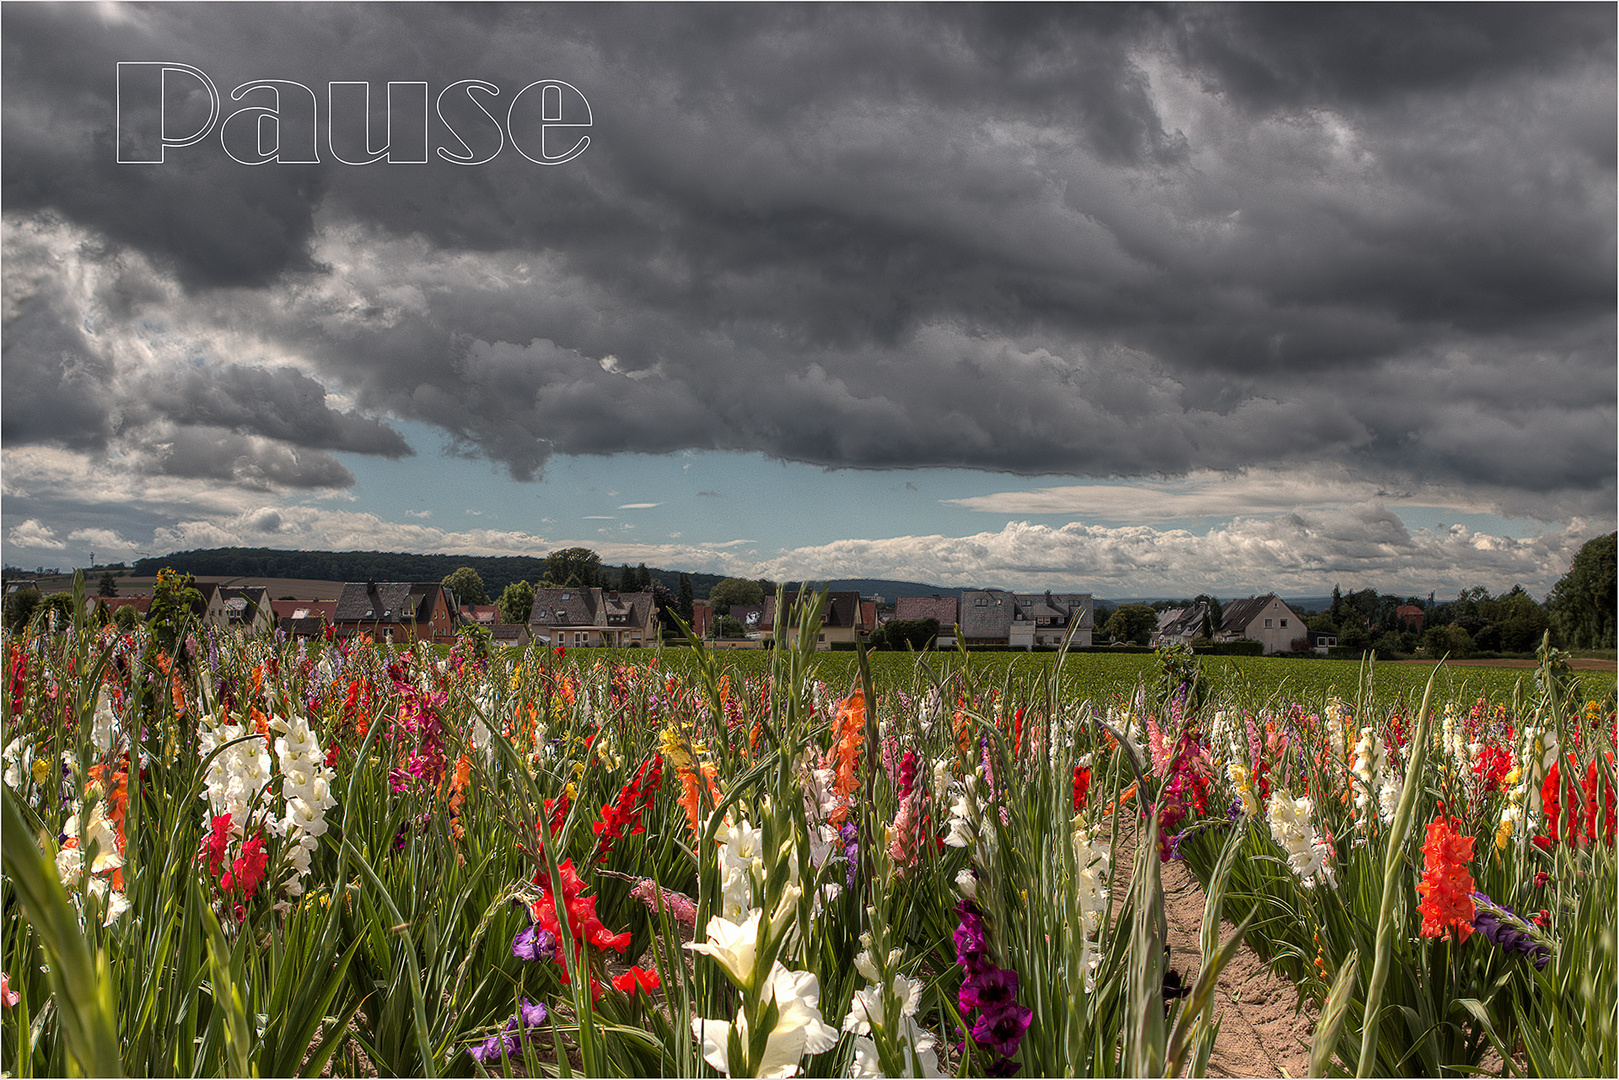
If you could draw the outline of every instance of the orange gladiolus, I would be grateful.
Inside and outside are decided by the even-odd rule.
[[[1474,882],[1468,870],[1475,838],[1459,833],[1459,819],[1445,817],[1442,807],[1439,815],[1427,827],[1427,836],[1423,845],[1424,873],[1416,888],[1423,899],[1417,908],[1423,917],[1420,933],[1422,937],[1450,937],[1453,931],[1458,942],[1464,942],[1474,929],[1472,924],[1476,911],[1471,895],[1474,890]]]

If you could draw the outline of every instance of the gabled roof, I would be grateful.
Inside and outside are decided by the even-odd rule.
[[[954,628],[957,621],[958,602],[956,598],[933,595],[928,597],[898,597],[893,618],[900,621],[916,621],[933,618],[938,621],[942,630],[948,631]]]
[[[1014,622],[1036,622],[1040,620],[1058,620],[1065,628],[1076,616],[1079,621],[1078,629],[1093,629],[1093,610],[1091,594],[1056,594],[1047,592],[1040,594],[1014,594]]]
[[[246,623],[258,618],[255,613],[258,609],[273,610],[266,607],[267,601],[267,589],[262,586],[224,586],[219,589],[229,623]]]
[[[861,616],[861,600],[858,591],[837,591],[828,594],[822,621],[823,628],[853,628]],[[775,595],[766,595],[760,621],[760,626],[775,626]],[[789,610],[798,602],[799,592],[786,593],[785,600]]]
[[[337,604],[336,600],[271,600],[270,606],[277,619],[295,619],[318,618],[332,622]]]
[[[529,619],[529,624],[548,627],[596,626],[596,613],[602,591],[598,588],[537,588]]]
[[[1208,612],[1207,602],[1201,601],[1186,608],[1168,609],[1160,613],[1157,634],[1166,637],[1184,637],[1201,633],[1203,619]]]
[[[962,636],[969,639],[1000,638],[1009,638],[1015,603],[1014,594],[1001,590],[964,590],[961,596],[959,620]]]
[[[1273,603],[1280,601],[1276,594],[1269,593],[1262,596],[1233,601],[1222,608],[1221,634],[1241,634]]]
[[[337,623],[364,623],[401,624],[428,622],[441,587],[437,582],[391,583],[346,583],[336,605],[332,620]]]
[[[602,591],[598,616],[604,618],[606,626],[645,627],[654,608],[655,597],[651,592],[618,592]]]

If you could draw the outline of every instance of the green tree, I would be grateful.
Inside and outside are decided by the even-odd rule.
[[[100,578],[98,593],[100,597],[114,597],[118,595],[116,578],[111,571],[107,571]]]
[[[501,620],[509,624],[525,624],[529,622],[535,600],[535,590],[533,585],[525,581],[517,581],[507,586],[503,591],[497,603]]]
[[[139,613],[133,605],[122,605],[112,613],[112,623],[122,631],[126,632],[133,631],[139,623]]]
[[[573,587],[588,588],[600,585],[602,580],[601,559],[595,551],[581,547],[574,547],[547,554],[545,575],[541,582],[542,586],[557,588]]]
[[[930,617],[918,620],[891,620],[881,629],[882,641],[889,649],[900,650],[913,649],[919,652],[933,646],[939,634],[940,624],[936,618]]]
[[[8,628],[14,633],[20,633],[30,622],[42,599],[42,593],[35,587],[20,588],[8,597],[5,603],[5,621]]]
[[[639,584],[637,573],[625,562],[621,566],[617,581],[617,589],[621,592],[636,592]]]
[[[1569,571],[1557,582],[1547,600],[1551,630],[1565,648],[1615,648],[1616,571],[1619,567],[1619,533],[1611,533],[1586,542],[1573,558]]]
[[[677,597],[675,610],[681,619],[689,626],[693,621],[695,599],[691,582],[689,576],[683,572],[679,576]]]
[[[1142,604],[1127,604],[1119,607],[1109,617],[1103,629],[1103,636],[1112,641],[1141,645],[1147,645],[1157,625],[1157,615],[1150,606]]]
[[[1193,600],[1194,605],[1198,603],[1206,604],[1206,614],[1200,629],[1200,636],[1212,639],[1220,630],[1223,620],[1223,611],[1219,600],[1210,594],[1201,594]]]
[[[717,614],[727,614],[733,606],[759,604],[763,602],[764,590],[759,581],[739,578],[725,578],[714,585],[709,594],[709,600]]]
[[[1447,654],[1455,660],[1470,657],[1475,650],[1473,638],[1462,626],[1452,624],[1430,627],[1423,633],[1423,645],[1430,659],[1436,659]]]
[[[153,596],[148,611],[148,623],[154,637],[163,648],[173,653],[188,622],[195,617],[196,608],[204,603],[201,592],[195,588],[194,576],[189,573],[177,573],[166,566],[158,575],[153,587]]]
[[[653,576],[644,562],[637,567],[637,591],[648,592],[655,592]]]
[[[1344,623],[1339,626],[1337,637],[1338,647],[1362,651],[1372,647],[1374,640],[1370,631],[1364,626],[1356,615],[1350,614]]]
[[[68,593],[54,593],[44,598],[35,612],[33,618],[37,625],[48,628],[54,621],[54,628],[58,633],[67,630],[72,626],[74,611],[72,595]]]
[[[489,600],[482,578],[474,568],[469,566],[461,566],[442,580],[442,586],[452,592],[458,604],[479,605],[489,604]]]
[[[716,632],[718,637],[726,639],[739,639],[745,637],[745,629],[741,622],[727,614],[718,618]]]

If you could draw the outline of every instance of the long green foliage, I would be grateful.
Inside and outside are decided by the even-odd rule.
[[[88,629],[5,640],[5,856],[0,953],[16,1003],[0,1014],[0,1048],[15,1075],[95,1074],[696,1075],[775,1068],[797,1046],[791,1066],[813,1076],[939,1068],[970,1075],[1016,1065],[1027,1075],[1204,1075],[1220,1048],[1219,971],[1249,945],[1325,1005],[1311,1071],[1439,1075],[1473,1067],[1488,1046],[1535,1074],[1613,1066],[1613,922],[1592,916],[1615,898],[1612,842],[1596,839],[1537,847],[1531,815],[1497,847],[1504,793],[1470,781],[1430,712],[1484,745],[1514,747],[1505,725],[1553,730],[1574,770],[1612,791],[1612,704],[1548,656],[1540,678],[1486,693],[1474,676],[1439,670],[1427,700],[1384,668],[1339,667],[1326,687],[1238,662],[1149,657],[1130,674],[1112,658],[818,653],[820,597],[804,596],[769,652],[742,658],[698,648],[642,654],[388,650],[361,643],[251,642],[182,627],[190,642],[170,655],[144,637]],[[1423,830],[1441,804],[1476,839],[1475,886],[1526,917],[1546,908],[1544,971],[1483,941],[1424,938],[1417,906]],[[1185,997],[1172,996],[1159,858],[1179,853],[1203,881],[1209,898]],[[289,775],[275,743],[302,716],[333,775],[303,874]],[[1366,726],[1391,735],[1406,780],[1391,822],[1357,805],[1350,766],[1355,733]],[[1280,790],[1312,798],[1309,819],[1334,880],[1305,884],[1264,817]],[[218,817],[223,777],[247,751],[263,752],[269,771],[231,805],[250,808],[247,822]],[[708,948],[751,907],[761,912],[749,967],[739,976]],[[1011,1004],[977,1004],[962,934],[971,923],[985,935],[971,962],[1002,973]],[[651,995],[625,980],[630,967],[657,974]],[[1563,1033],[1579,1025],[1607,1039],[1595,1049]],[[1244,812],[1236,748],[1255,804]]]

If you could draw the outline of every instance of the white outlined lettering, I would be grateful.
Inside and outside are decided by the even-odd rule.
[[[493,161],[510,144],[525,160],[542,165],[560,165],[578,158],[591,144],[592,108],[582,92],[564,80],[533,80],[513,95],[503,115],[492,106],[503,94],[498,84],[482,79],[460,79],[447,84],[435,98],[438,134],[431,130],[428,82],[420,80],[389,80],[381,116],[373,115],[370,81],[336,80],[328,81],[324,117],[319,92],[304,82],[270,78],[253,79],[236,86],[229,97],[241,106],[223,115],[219,91],[209,75],[198,67],[176,61],[121,61],[117,63],[116,160],[119,164],[165,164],[167,150],[199,144],[217,128],[220,147],[231,160],[250,167],[271,164],[321,164],[319,127],[324,121],[327,150],[333,160],[351,166],[430,163],[429,146],[435,144],[437,157],[454,165],[477,166]]]
[[[205,72],[191,65],[175,62],[117,62],[116,140],[117,161],[122,164],[163,164],[167,147],[190,146],[205,139],[221,114],[219,92]],[[195,78],[207,92],[210,104],[209,118],[196,132],[186,135],[170,135],[168,111],[169,76],[172,72]]]
[[[469,79],[452,83],[443,90],[438,97],[436,105],[438,116],[451,136],[459,143],[466,155],[457,154],[442,145],[437,148],[437,154],[445,160],[458,164],[472,166],[487,163],[500,153],[505,143],[505,132],[500,120],[483,102],[473,95],[473,90],[480,90],[492,97],[499,97],[500,91],[497,86],[486,81]],[[455,90],[463,87],[466,97],[491,123],[498,139],[493,150],[479,158],[463,136],[454,126],[444,112],[447,97]]]
[[[594,123],[589,104],[579,91],[568,83],[557,80],[542,80],[531,83],[516,94],[508,111],[507,132],[515,149],[524,157],[537,164],[557,166],[573,159],[590,146],[590,135],[579,136],[572,146],[559,155],[551,155],[548,136],[553,129],[589,128]],[[537,100],[539,109],[538,136],[531,140],[530,149],[537,149],[539,156],[529,153],[518,141],[518,111],[524,95],[536,88],[541,89],[530,101]],[[533,126],[533,120],[525,115],[525,126]]]
[[[242,84],[231,92],[232,101],[239,101],[255,90],[268,90],[273,96],[274,106],[250,105],[234,111],[220,125],[221,144],[228,156],[245,165],[261,165],[271,163],[314,164],[319,162],[316,129],[318,101],[314,90],[300,83],[284,80],[260,80]],[[289,105],[295,102],[295,107],[283,107],[282,89],[288,90]],[[291,92],[293,87],[302,94]]]

